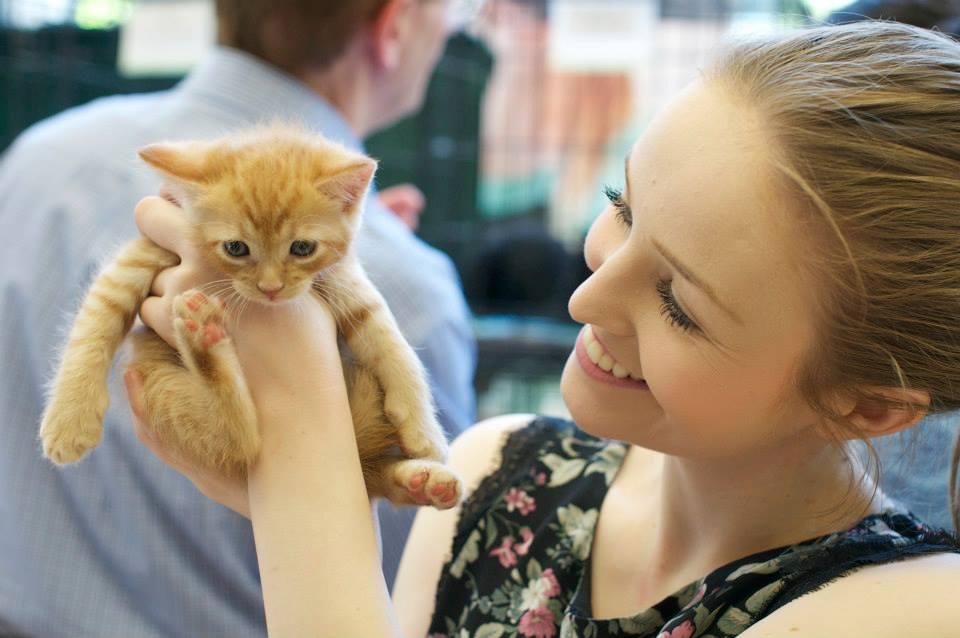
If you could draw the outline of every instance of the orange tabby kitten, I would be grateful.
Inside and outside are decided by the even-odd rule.
[[[230,298],[259,303],[282,303],[311,292],[328,303],[351,355],[345,366],[355,430],[369,492],[396,502],[452,507],[462,494],[460,481],[443,463],[447,444],[436,418],[423,367],[400,333],[384,301],[365,274],[351,248],[364,197],[376,167],[374,160],[296,127],[276,124],[211,141],[158,144],[141,149],[140,156],[167,178],[166,192],[181,205],[192,224],[194,244],[229,278]],[[228,306],[219,298],[194,289],[179,296],[174,302],[176,350],[148,329],[134,333],[132,367],[144,377],[146,410],[158,436],[198,462],[240,476],[259,452],[260,442],[254,407],[223,318]],[[94,281],[78,313],[39,429],[45,456],[58,464],[75,462],[100,441],[108,394],[106,382],[113,359],[159,271],[177,263],[177,257],[143,238],[130,242]]]

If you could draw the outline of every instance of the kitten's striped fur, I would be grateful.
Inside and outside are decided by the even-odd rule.
[[[365,193],[375,169],[375,161],[292,125],[273,124],[212,141],[153,145],[141,150],[141,157],[168,178],[167,189],[191,218],[194,244],[229,278],[229,304],[215,295],[190,290],[175,301],[176,350],[147,328],[132,335],[133,355],[130,365],[144,377],[144,405],[156,435],[196,462],[241,476],[261,447],[254,410],[231,340],[224,329],[224,311],[247,302],[269,303],[315,293],[332,308],[340,334],[351,352],[345,366],[356,436],[369,492],[392,501],[450,507],[460,499],[460,480],[443,465],[447,445],[435,416],[423,366],[400,332],[383,299],[362,270],[351,248]],[[45,456],[59,464],[77,461],[100,440],[108,400],[107,379],[114,355],[130,328],[156,274],[179,259],[143,237],[128,244],[94,281],[76,317],[39,431]],[[226,244],[243,241],[250,255],[233,257]],[[292,243],[300,241],[316,247],[307,255],[293,255]]]

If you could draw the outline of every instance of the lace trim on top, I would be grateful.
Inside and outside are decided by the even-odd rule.
[[[862,567],[892,563],[919,556],[948,552],[960,554],[960,538],[946,531],[930,529],[911,516],[901,513],[891,513],[885,518],[892,524],[891,528],[901,536],[894,539],[883,538],[855,540],[854,534],[847,532],[843,542],[823,547],[822,551],[804,561],[803,569],[789,579],[789,583],[766,611],[767,615],[805,595],[819,590]],[[865,529],[862,523],[853,530]],[[882,518],[882,514],[864,519]]]
[[[437,586],[434,609],[439,608],[440,597],[454,578],[449,569],[450,563],[470,533],[476,526],[479,519],[495,499],[505,492],[525,465],[535,459],[535,450],[544,443],[543,433],[556,427],[542,417],[536,417],[531,423],[510,433],[501,450],[501,462],[499,467],[482,479],[480,483],[462,505],[450,551]]]

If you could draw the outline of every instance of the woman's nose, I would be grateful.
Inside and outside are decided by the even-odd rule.
[[[602,266],[576,289],[569,300],[568,311],[573,320],[579,323],[597,325],[614,334],[626,335],[632,333],[632,325],[629,319],[627,291],[615,281],[610,281],[609,273]]]

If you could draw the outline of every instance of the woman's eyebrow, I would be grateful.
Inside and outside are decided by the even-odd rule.
[[[704,291],[709,298],[719,307],[723,310],[737,323],[742,326],[744,322],[740,316],[721,302],[718,296],[712,288],[701,279],[695,275],[687,268],[671,253],[661,244],[656,239],[651,238],[652,244],[671,265],[676,270],[687,280],[692,284]]]

